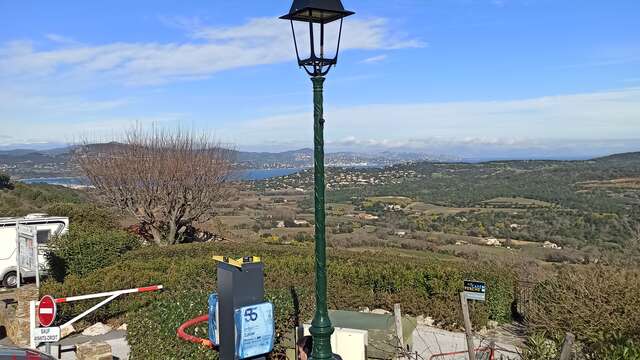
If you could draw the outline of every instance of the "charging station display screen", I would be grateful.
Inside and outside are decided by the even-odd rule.
[[[268,353],[273,350],[275,337],[275,333],[273,303],[265,303],[247,306],[235,310],[236,338],[236,356],[240,359],[244,359]]]

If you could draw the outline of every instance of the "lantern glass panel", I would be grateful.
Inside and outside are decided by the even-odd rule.
[[[336,58],[337,54],[340,31],[341,21],[337,21],[328,24],[312,23],[311,27],[313,30],[313,48],[315,57],[319,58],[330,59]],[[299,56],[301,60],[312,58],[311,49],[310,24],[308,23],[294,21],[293,25],[295,33],[295,37],[298,48]]]

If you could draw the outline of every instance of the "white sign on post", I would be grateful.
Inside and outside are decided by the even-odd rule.
[[[49,327],[45,328],[34,328],[33,339],[35,343],[43,343],[56,342],[60,341],[60,336],[61,332],[60,327]]]
[[[477,281],[473,281],[465,280],[464,283],[464,293],[467,300],[472,300],[485,302],[486,298],[486,292],[487,288],[486,283]]]
[[[36,275],[36,284],[39,288],[39,272],[38,255],[37,232],[36,227],[24,225],[18,223],[16,229],[17,234],[16,238],[17,242],[17,258],[18,286],[19,286],[21,277],[26,275],[31,276]]]
[[[37,234],[34,227],[27,226],[23,225],[18,225],[18,238],[19,254],[18,263],[22,270],[27,271],[35,271],[36,259],[34,248],[36,248]]]

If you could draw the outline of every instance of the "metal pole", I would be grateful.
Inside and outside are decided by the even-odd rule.
[[[329,317],[327,303],[326,247],[325,228],[325,185],[324,162],[324,130],[323,107],[323,86],[325,78],[321,76],[312,77],[314,97],[314,176],[315,188],[314,192],[315,204],[315,256],[316,278],[316,309],[310,330],[313,337],[313,345],[311,357],[314,360],[327,360],[333,358],[330,339],[334,330]]]
[[[396,335],[398,339],[398,345],[399,349],[397,359],[402,359],[405,351],[404,344],[404,337],[402,323],[401,307],[399,303],[395,303],[394,306],[394,316],[396,331]]]
[[[34,259],[35,263],[36,281],[36,286],[38,290],[40,286],[40,280],[39,259],[39,253],[37,235],[37,231],[35,227],[34,226],[32,233],[32,239],[34,247]]]
[[[36,349],[36,348],[38,344],[36,344],[34,339],[36,323],[36,301],[32,300],[29,303],[29,327],[30,341],[29,341],[31,350],[32,349]]]
[[[473,335],[467,299],[464,292],[461,292],[460,295],[461,304],[465,329],[468,350],[469,360],[476,360],[475,356]]]
[[[19,227],[20,223],[19,220],[16,220],[16,264],[17,284],[17,288],[20,288],[21,271],[20,270],[20,248]]]

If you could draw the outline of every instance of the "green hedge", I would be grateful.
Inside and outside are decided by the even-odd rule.
[[[70,228],[79,227],[83,227],[90,226],[94,228],[99,228],[114,229],[118,228],[117,220],[114,214],[106,208],[98,206],[94,204],[60,203],[56,203],[49,206],[44,210],[51,216],[55,216],[70,217]]]
[[[640,303],[638,299],[640,292],[640,270],[636,269],[596,266],[585,266],[581,267],[565,266],[558,269],[558,275],[537,285],[534,289],[528,319],[531,329],[548,333],[554,336],[562,335],[566,332],[573,332],[579,340],[593,351],[603,351],[602,347],[616,346],[627,340],[634,342],[636,350],[640,341]]]
[[[125,231],[87,225],[86,223],[74,224],[68,233],[53,239],[49,243],[49,250],[47,257],[52,273],[58,280],[62,280],[68,275],[82,276],[115,263],[125,253],[140,247],[140,240],[135,236]]]
[[[300,307],[300,319],[307,320],[312,317],[314,305],[314,267],[312,249],[298,246],[268,246],[257,244],[242,245],[190,244],[163,248],[151,247],[127,253],[119,263],[83,277],[70,276],[63,284],[47,283],[43,291],[59,296],[163,283],[167,289],[161,293],[132,295],[117,301],[91,316],[92,321],[104,321],[128,312],[128,336],[133,358],[156,359],[188,359],[213,358],[215,353],[203,351],[196,345],[188,344],[176,339],[175,331],[180,324],[190,318],[206,313],[207,296],[216,288],[216,265],[210,257],[215,254],[237,257],[245,255],[260,255],[265,262],[265,279],[267,298],[274,302],[276,310],[276,325],[279,336],[277,350],[282,350],[282,335],[294,327],[293,289],[298,296]],[[329,305],[333,309],[357,310],[363,307],[392,309],[394,303],[401,302],[404,312],[415,315],[429,315],[445,326],[460,328],[458,297],[464,279],[471,278],[487,281],[489,288],[487,303],[472,305],[473,323],[482,328],[490,318],[502,322],[510,321],[510,310],[514,297],[514,276],[508,269],[497,265],[398,256],[390,253],[361,253],[331,250],[329,254]],[[92,304],[77,304],[60,306],[63,317],[70,317]]]

